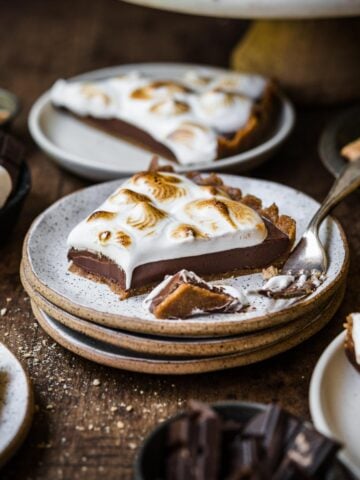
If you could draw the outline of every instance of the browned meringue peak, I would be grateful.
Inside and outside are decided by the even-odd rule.
[[[188,103],[178,100],[171,99],[167,99],[159,102],[155,104],[150,107],[150,112],[160,115],[164,116],[179,115],[186,113],[190,110]]]
[[[130,235],[125,232],[120,230],[115,232],[110,230],[105,230],[98,233],[98,240],[101,245],[105,245],[109,243],[111,242],[109,241],[115,242],[125,248],[127,248],[132,244],[132,240],[130,236]]]
[[[126,204],[135,204],[141,202],[147,202],[151,203],[151,199],[147,196],[143,194],[134,191],[130,189],[124,188],[120,188],[120,189],[110,196],[109,200],[115,203],[122,202]]]
[[[179,224],[169,235],[173,238],[181,240],[183,239],[192,238],[196,239],[203,238],[203,239],[208,238],[208,235],[200,230],[196,226],[188,224]]]
[[[151,203],[141,202],[133,209],[131,214],[126,220],[127,224],[132,227],[140,230],[144,230],[155,227],[157,223],[167,217],[167,213],[159,209],[152,204]]]
[[[105,211],[103,210],[93,212],[87,219],[87,222],[92,222],[98,220],[108,220],[106,221],[116,218],[117,214],[116,212]]]
[[[227,191],[224,189],[220,187],[208,185],[200,186],[200,187],[203,191],[207,192],[211,195],[218,196],[223,196],[227,198],[231,198]]]
[[[105,231],[99,232],[98,237],[99,242],[103,245],[104,245],[109,242],[112,236],[112,235],[111,231],[107,230]]]
[[[186,83],[190,85],[201,87],[208,85],[214,80],[214,76],[209,75],[201,74],[195,71],[187,71],[183,78]]]
[[[220,107],[229,107],[235,103],[235,98],[240,95],[235,95],[232,93],[224,92],[218,89],[214,89],[203,93],[200,97],[200,103],[204,111],[209,112],[207,113],[211,114],[215,113]]]
[[[165,95],[170,96],[176,93],[183,93],[187,91],[185,87],[175,82],[169,81],[154,81],[142,87],[140,87],[132,91],[131,98],[139,100],[150,100],[156,98],[159,89],[165,92]]]
[[[130,236],[126,232],[122,231],[117,231],[115,235],[115,236],[117,243],[126,248],[130,247],[132,243],[132,240]]]
[[[161,174],[157,172],[151,171],[143,172],[137,174],[132,177],[131,184],[138,185],[143,183],[147,185],[150,190],[152,195],[159,201],[165,201],[174,199],[179,198],[186,195],[186,191],[184,187],[180,186],[182,180],[177,177],[171,175]]]
[[[222,198],[216,198],[196,200],[187,204],[185,208],[186,213],[192,218],[196,218],[201,211],[208,208],[212,209],[221,215],[224,219],[232,228],[236,229],[237,227],[234,219],[240,223],[253,220],[255,212],[249,207],[239,202],[229,199],[221,197]],[[266,229],[265,225],[262,223],[258,225],[258,229]],[[213,226],[216,230],[216,222],[214,221]]]
[[[105,105],[109,105],[111,102],[111,98],[96,85],[91,83],[87,83],[81,86],[81,93],[86,97],[90,99],[93,98],[99,98]]]
[[[205,132],[209,130],[205,126],[192,122],[182,122],[180,126],[168,135],[167,139],[178,143],[182,143],[190,147],[192,146],[195,140],[197,135],[201,132]]]

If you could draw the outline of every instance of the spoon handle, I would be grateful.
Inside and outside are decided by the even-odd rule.
[[[312,230],[316,232],[320,224],[330,211],[342,200],[360,186],[360,156],[356,161],[349,161],[348,165],[344,167],[337,179],[335,181],[331,189],[322,204],[313,217],[309,224],[308,229]]]

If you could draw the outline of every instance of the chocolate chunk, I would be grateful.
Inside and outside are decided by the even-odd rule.
[[[273,471],[277,464],[279,463],[282,453],[284,438],[286,431],[287,416],[286,415],[279,405],[273,404],[268,407],[266,411],[258,415],[251,421],[249,423],[243,432],[245,436],[259,438],[266,457],[269,471]]]
[[[167,462],[167,479],[172,480],[217,480],[219,471],[220,463],[221,427],[221,421],[216,412],[206,405],[196,402],[192,402],[191,407],[193,411],[168,426],[168,444],[169,454]]]
[[[292,462],[301,473],[308,478],[312,478],[317,475],[322,474],[329,467],[329,461],[333,459],[340,447],[339,443],[326,437],[317,431],[309,424],[303,424],[301,428],[287,448],[285,454],[284,463]],[[281,471],[282,466],[279,467]]]
[[[168,441],[167,480],[318,480],[353,480],[352,476],[335,456],[340,447],[339,443],[317,432],[312,425],[304,422],[283,410],[277,405],[271,405],[263,412],[256,415],[244,425],[236,420],[222,420],[214,410],[200,402],[192,402],[190,411],[169,426]]]
[[[261,464],[261,456],[258,439],[252,438],[244,439],[239,436],[233,441],[230,451],[230,471],[227,477],[227,480],[260,480],[264,478],[264,474],[262,471],[263,467]]]

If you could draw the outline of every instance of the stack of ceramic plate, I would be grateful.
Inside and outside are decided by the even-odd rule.
[[[22,282],[31,299],[34,314],[45,331],[64,347],[81,356],[109,366],[148,373],[179,374],[196,373],[244,365],[263,360],[298,345],[321,329],[333,316],[343,297],[348,266],[348,250],[345,236],[338,222],[329,217],[322,226],[320,236],[328,254],[329,264],[326,281],[312,294],[299,300],[272,300],[260,295],[253,294],[251,301],[253,307],[244,313],[203,315],[184,320],[158,320],[143,308],[142,301],[145,296],[132,297],[123,301],[106,286],[75,275],[68,271],[67,250],[66,240],[70,230],[100,204],[122,181],[113,181],[88,188],[63,198],[40,215],[31,226],[24,243],[21,271]],[[244,193],[255,194],[263,199],[265,206],[275,202],[282,213],[292,216],[297,221],[297,237],[301,235],[319,204],[302,193],[279,184],[247,178],[223,175],[226,184],[240,188]],[[255,292],[262,284],[261,273],[223,280],[223,283]]]

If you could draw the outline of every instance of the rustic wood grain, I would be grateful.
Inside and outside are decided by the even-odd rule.
[[[58,78],[105,66],[127,62],[161,60],[199,62],[226,66],[231,49],[245,27],[243,22],[190,17],[149,10],[110,0],[63,0],[58,2],[14,0],[1,3],[0,56],[0,85],[16,92],[23,102],[23,111],[13,130],[27,142],[33,181],[33,189],[11,241],[0,250],[0,308],[7,308],[6,314],[0,317],[0,339],[16,353],[28,369],[33,382],[37,407],[34,423],[28,438],[18,453],[0,473],[1,480],[94,480],[104,477],[110,480],[131,479],[133,458],[143,437],[157,422],[180,409],[189,397],[205,400],[238,399],[265,402],[278,399],[293,412],[308,418],[308,390],[311,373],[320,353],[340,330],[345,314],[358,308],[360,224],[355,212],[359,204],[359,193],[355,194],[340,206],[336,212],[348,233],[352,258],[349,284],[344,302],[335,318],[325,330],[293,351],[254,366],[198,376],[178,377],[157,377],[118,371],[96,365],[75,356],[55,344],[37,325],[31,312],[29,301],[20,284],[18,272],[23,238],[33,218],[58,198],[88,184],[61,170],[31,143],[26,126],[28,110],[34,100]],[[323,198],[333,180],[320,164],[317,153],[317,140],[323,126],[337,110],[322,109],[299,112],[298,123],[290,140],[272,162],[251,174],[255,176],[278,181],[300,189],[318,199]]]

